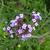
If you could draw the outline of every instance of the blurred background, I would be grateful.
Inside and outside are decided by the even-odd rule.
[[[50,0],[0,0],[0,50],[50,50]],[[33,37],[34,35],[40,38],[31,38],[25,41],[22,41],[16,37],[12,38],[14,39],[9,38],[7,33],[3,31],[3,27],[5,27],[9,25],[11,19],[15,19],[15,16],[20,13],[22,13],[26,15],[25,17],[27,18],[25,19],[27,23],[30,23],[31,25],[31,18],[30,18],[32,11],[36,11],[40,12],[42,17],[42,22],[41,20],[38,27],[36,27],[36,31],[33,32]]]

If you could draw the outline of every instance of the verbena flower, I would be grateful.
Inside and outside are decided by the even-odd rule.
[[[27,24],[24,23],[22,26],[22,29],[26,29],[27,25]]]
[[[32,12],[32,18],[37,19],[35,20],[39,19],[37,20],[42,20],[41,16],[39,12]]]
[[[32,32],[33,29],[31,25],[28,25],[28,29],[29,27],[28,31],[31,32]]]
[[[3,30],[8,32],[11,38],[15,37],[14,36],[14,35],[19,37],[20,38],[22,39],[20,40],[25,40],[31,37],[32,35],[33,30],[37,30],[34,28],[40,24],[37,23],[39,22],[37,21],[42,19],[39,12],[37,12],[33,11],[32,14],[32,19],[33,25],[26,23],[28,24],[25,23],[23,19],[24,19],[24,15],[23,14],[19,14],[18,17],[17,15],[15,19],[10,21],[10,25],[5,28],[4,26]]]
[[[33,11],[32,14],[32,21],[35,27],[36,26],[40,25],[38,23],[38,21],[42,20],[42,18],[39,12],[37,12]],[[35,30],[34,26],[33,28]]]
[[[36,22],[36,19],[32,19],[33,23]]]
[[[11,30],[9,30],[9,33],[11,34],[15,33]]]
[[[18,33],[20,34],[23,33],[23,29],[18,29]]]
[[[26,34],[21,36],[21,40],[26,40],[32,36],[30,33]]]
[[[10,26],[10,27],[14,27],[15,25],[15,23],[11,23]]]
[[[17,15],[15,20],[17,20],[21,17],[18,16]]]

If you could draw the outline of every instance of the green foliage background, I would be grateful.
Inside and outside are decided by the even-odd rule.
[[[45,0],[0,0],[0,50],[50,50],[50,12],[48,13],[46,9],[46,7]],[[34,37],[35,38],[31,38],[25,41],[22,41],[16,37],[12,39],[8,37],[8,34],[7,33],[3,31],[3,27],[9,25],[10,20],[15,18],[15,15],[20,13],[24,13],[26,16],[25,17],[26,23],[30,23],[31,25],[31,17],[30,19],[31,13],[33,10],[38,11],[40,12],[42,17],[42,21],[40,22],[38,27],[36,27],[36,31],[33,32],[33,36],[34,36],[34,35],[39,37],[45,34],[46,34],[44,38],[46,38],[44,40],[42,39],[42,41],[45,41],[43,43],[39,42],[41,41],[41,38],[40,41],[39,40],[39,39]],[[8,22],[8,23],[7,24],[7,22]],[[19,47],[19,45],[20,45],[20,46]]]

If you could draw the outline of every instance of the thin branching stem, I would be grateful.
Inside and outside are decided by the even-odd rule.
[[[50,34],[50,31],[48,31],[48,32],[38,36],[35,35],[31,37],[33,38],[38,38],[45,37]]]

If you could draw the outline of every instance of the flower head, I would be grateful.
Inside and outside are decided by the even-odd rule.
[[[24,15],[23,14],[19,14],[18,17],[17,15],[15,19],[10,21],[10,25],[9,26],[5,28],[4,26],[3,30],[5,31],[6,30],[9,34],[12,39],[14,36],[15,35],[19,37],[20,38],[22,39],[20,40],[25,40],[31,37],[32,35],[33,30],[35,30],[35,27],[39,25],[38,22],[40,20],[42,20],[40,13],[38,12],[33,11],[32,14],[32,22],[34,23],[30,24],[26,24],[24,21]]]
[[[32,17],[37,20],[38,18],[38,20],[42,20],[42,19],[39,12],[35,13],[37,12],[32,12]]]

